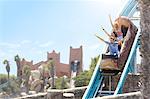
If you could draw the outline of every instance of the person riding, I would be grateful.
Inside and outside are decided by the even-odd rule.
[[[122,44],[123,40],[123,36],[122,32],[117,32],[113,31],[110,35],[103,27],[101,27],[105,34],[106,33],[108,37],[109,35],[109,38],[114,37],[115,41],[118,42],[118,50],[120,51]]]
[[[114,37],[112,35],[110,38],[110,42],[106,41],[97,35],[95,34],[96,37],[100,39],[98,40],[100,40],[106,43],[107,45],[108,43],[108,47],[109,49],[110,55],[117,57],[118,57],[119,52],[118,47],[118,42],[116,42]]]

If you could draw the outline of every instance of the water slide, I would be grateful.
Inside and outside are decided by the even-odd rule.
[[[100,68],[100,64],[102,59],[102,55],[100,55],[100,57],[94,71],[88,86],[82,98],[83,99],[95,98],[99,92],[102,88],[103,86],[103,82],[105,78],[102,74],[102,70]],[[132,45],[132,48],[131,49],[127,60],[120,78],[116,89],[114,92],[112,91],[105,92],[105,95],[111,95],[109,94],[116,95],[122,93],[123,86],[125,82],[127,76],[131,69],[132,68],[130,64],[131,64],[131,60],[133,59],[135,52],[138,46],[138,42],[140,33],[138,32],[136,35],[136,36]],[[137,0],[128,0],[122,11],[120,13],[121,16],[126,16],[130,18],[131,18],[136,11],[137,11],[137,7],[138,3]]]

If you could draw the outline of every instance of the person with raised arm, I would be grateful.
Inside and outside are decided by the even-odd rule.
[[[117,43],[112,35],[110,38],[110,42],[106,41],[102,38],[96,34],[94,35],[100,40],[106,43],[107,45],[108,43],[108,47],[109,49],[110,55],[112,55],[116,57],[118,57],[118,53],[119,55],[118,51],[119,53],[118,46],[118,41]]]

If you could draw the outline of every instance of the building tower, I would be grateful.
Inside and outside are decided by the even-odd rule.
[[[77,73],[77,75],[84,70],[82,69],[83,65],[83,55],[82,46],[79,47],[81,48],[74,48],[70,47],[70,55],[69,62],[70,70],[70,74],[71,76],[71,71],[76,71]]]
[[[56,53],[54,49],[52,52],[52,53],[47,52],[47,60],[53,59],[54,63],[58,64],[59,62],[60,64],[60,53]]]
[[[54,64],[54,74],[57,76],[60,74],[59,69],[61,69],[60,66],[60,53],[56,53],[54,49],[51,53],[47,52],[47,61],[52,60],[53,60]]]

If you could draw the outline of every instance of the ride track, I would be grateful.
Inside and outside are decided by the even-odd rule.
[[[139,31],[136,35],[136,36],[132,45],[132,47],[129,54],[127,61],[123,70],[120,78],[115,91],[113,92],[111,91],[110,93],[109,91],[105,93],[105,95],[109,95],[111,94],[115,95],[123,93],[122,92],[123,86],[127,77],[128,73],[134,69],[132,65],[133,60],[135,57],[137,47],[138,49],[139,43],[139,39],[140,33]],[[95,98],[99,90],[101,90],[101,89],[103,85],[104,76],[102,74],[102,70],[100,68],[100,63],[102,59],[102,55],[100,55],[100,56],[94,71],[88,86],[82,98],[83,99]],[[138,1],[136,0],[128,0],[128,1],[124,7],[120,14],[122,16],[126,16],[130,18],[131,18],[136,11],[137,11]]]

